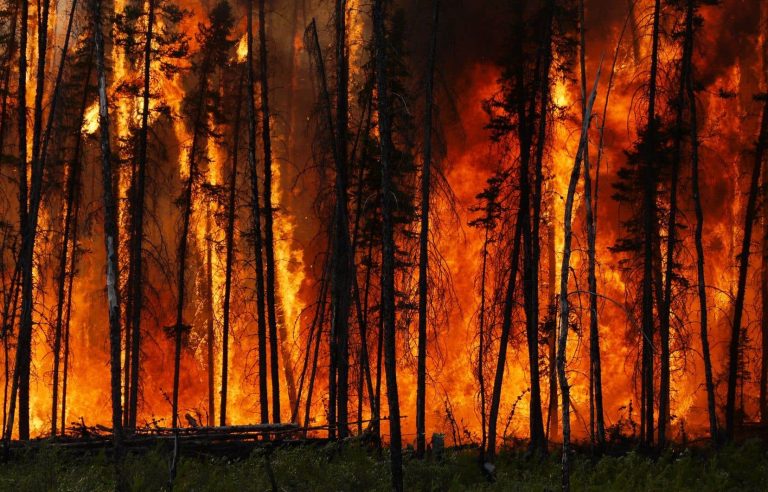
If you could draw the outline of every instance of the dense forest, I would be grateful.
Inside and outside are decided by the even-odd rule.
[[[256,442],[364,442],[374,450],[388,449],[392,489],[404,489],[403,457],[419,459],[446,447],[477,450],[481,470],[492,478],[500,451],[523,447],[527,456],[561,455],[562,488],[568,490],[578,449],[599,453],[621,445],[656,454],[675,446],[722,447],[768,428],[768,3],[758,0],[411,0],[0,0],[0,373],[3,453],[29,442],[82,444],[95,436],[107,438],[119,463],[138,438],[163,437],[173,440],[172,487],[182,440],[214,435]]]

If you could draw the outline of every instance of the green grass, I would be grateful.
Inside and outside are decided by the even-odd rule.
[[[670,451],[655,460],[633,451],[618,457],[608,456],[595,460],[585,455],[577,455],[574,460],[572,484],[574,490],[603,491],[607,490],[630,491],[743,491],[768,489],[768,449],[760,441],[750,441],[741,445],[729,447],[715,453],[700,449]],[[406,489],[421,491],[455,491],[464,490],[535,491],[558,490],[560,482],[559,454],[555,453],[546,458],[529,458],[521,451],[506,451],[497,458],[495,480],[490,482],[478,465],[476,450],[446,452],[442,459],[429,458],[422,461],[407,458],[405,466]],[[281,491],[335,491],[390,490],[388,461],[385,456],[354,445],[344,446],[331,445],[324,447],[309,446],[278,449],[271,454],[269,461],[276,483]],[[0,467],[0,491],[114,491],[114,466],[105,454],[76,456],[49,447],[17,457]],[[224,458],[182,457],[179,464],[174,490],[238,492],[271,490],[265,451],[257,450],[248,459],[230,460]],[[169,456],[167,450],[158,449],[148,453],[129,455],[124,462],[123,474],[130,490],[151,491],[166,489],[169,476]]]

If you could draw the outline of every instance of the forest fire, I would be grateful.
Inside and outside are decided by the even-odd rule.
[[[67,2],[8,0],[0,10],[0,146],[3,166],[0,256],[4,441],[72,437],[89,426],[102,426],[119,438],[160,429],[291,423],[304,438],[363,436],[392,445],[393,463],[407,444],[423,455],[430,436],[444,434],[451,445],[477,444],[489,463],[498,449],[524,439],[533,451],[576,441],[601,445],[626,438],[649,448],[692,439],[732,440],[743,426],[768,420],[768,108],[768,4],[755,0],[552,0],[465,2],[316,1],[78,0]]]

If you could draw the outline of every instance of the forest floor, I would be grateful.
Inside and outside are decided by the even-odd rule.
[[[280,491],[390,491],[389,468],[386,456],[353,444],[342,447],[331,445],[278,448],[268,455],[260,448],[244,459],[229,459],[218,457],[180,457],[174,489],[180,491],[231,491],[236,492],[272,490],[275,484]],[[582,452],[577,453],[572,476],[573,490],[665,491],[747,491],[768,489],[768,445],[755,439],[715,452],[701,448],[674,449],[654,458],[635,451],[596,458]],[[405,470],[406,490],[424,491],[465,490],[541,491],[558,490],[560,481],[560,455],[555,451],[545,458],[531,458],[522,451],[508,450],[497,456],[495,477],[491,478],[479,467],[477,449],[445,450],[443,456],[417,460],[406,453]],[[0,491],[115,491],[114,465],[104,452],[77,455],[48,447],[14,457],[8,462],[0,465]],[[130,491],[151,491],[167,490],[170,456],[168,449],[158,448],[150,452],[126,456],[122,473]]]

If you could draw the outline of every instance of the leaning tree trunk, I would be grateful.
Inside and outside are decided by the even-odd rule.
[[[597,441],[598,445],[602,446],[605,442],[605,430],[602,395],[602,375],[600,355],[597,291],[596,268],[596,233],[597,197],[595,192],[593,205],[592,178],[590,168],[589,141],[588,137],[584,143],[583,163],[584,167],[584,189],[587,235],[588,261],[588,279],[590,322],[589,350],[590,356],[590,433],[593,441]],[[585,28],[584,23],[584,0],[580,0],[579,4],[580,18],[580,60],[582,103],[582,110],[586,109],[587,97]]]
[[[499,345],[499,350],[492,393],[488,424],[487,450],[486,459],[492,462],[495,456],[497,428],[497,424],[504,373],[506,365],[506,356],[512,324],[512,318],[517,277],[518,272],[523,221],[527,219],[527,212],[521,207],[517,215],[517,219],[512,246],[509,269],[509,274],[506,286],[506,292],[504,300],[502,323]]]
[[[592,91],[584,107],[583,118],[580,141],[570,179],[566,198],[564,214],[564,242],[561,269],[559,303],[559,319],[557,365],[558,377],[561,393],[562,428],[563,432],[562,463],[562,488],[564,492],[570,490],[570,403],[569,386],[566,371],[566,354],[569,325],[568,277],[569,278],[572,234],[572,217],[574,201],[580,171],[581,163],[585,154],[592,109],[596,95],[600,74],[599,67]]]
[[[434,73],[437,43],[438,24],[440,4],[440,0],[435,0],[433,4],[433,22],[430,48],[427,65],[425,122],[424,133],[424,147],[422,163],[421,192],[421,225],[419,241],[419,268],[418,289],[419,295],[418,314],[419,318],[418,335],[416,417],[416,452],[418,457],[423,457],[426,447],[426,427],[425,423],[426,381],[427,329],[428,277],[429,213],[431,181],[432,151],[432,134]]]
[[[739,267],[738,280],[729,348],[729,363],[727,387],[726,414],[726,437],[732,440],[736,421],[735,411],[740,345],[740,338],[744,304],[745,300],[747,275],[753,226],[755,220],[761,170],[768,134],[768,100],[765,100],[763,109],[760,131],[757,143],[745,218],[744,232],[739,260]]]
[[[328,413],[329,439],[336,439],[337,423],[337,409],[344,405],[346,413],[346,402],[340,406],[338,399],[337,375],[340,355],[339,346],[339,332],[343,332],[345,340],[348,335],[349,297],[350,293],[349,270],[351,264],[347,212],[347,146],[346,137],[339,139],[334,124],[324,63],[314,19],[308,30],[309,53],[317,71],[321,92],[320,97],[327,126],[331,134],[329,141],[336,166],[336,201],[331,239],[332,249],[331,270],[331,308],[332,314],[330,340],[329,392]],[[347,69],[341,69],[343,78],[342,85],[346,85]],[[346,116],[343,116],[343,134],[347,132]],[[348,365],[348,346],[343,357]],[[340,88],[338,90],[347,93],[345,89]],[[346,103],[341,102],[342,106],[346,108]],[[347,109],[341,111],[346,115]],[[347,60],[345,52],[343,59]],[[338,148],[341,143],[344,148]]]
[[[385,367],[390,424],[390,455],[393,490],[403,491],[402,455],[400,411],[397,380],[395,290],[395,256],[392,189],[392,133],[389,97],[387,49],[383,0],[374,0],[373,10],[375,51],[381,160],[382,239],[381,306],[384,334]]]
[[[487,439],[486,398],[486,386],[484,370],[484,352],[486,348],[484,343],[486,326],[485,327],[486,305],[486,282],[487,270],[488,248],[491,240],[489,232],[490,224],[486,225],[485,235],[482,252],[482,257],[480,295],[480,307],[478,315],[479,322],[478,333],[478,337],[479,343],[477,357],[477,374],[480,398],[481,430],[480,463],[485,463],[485,456]]]

